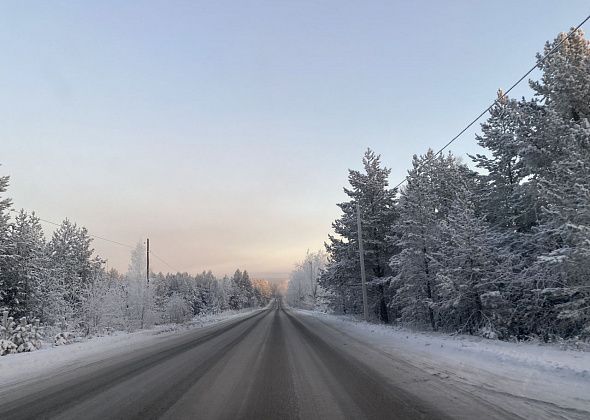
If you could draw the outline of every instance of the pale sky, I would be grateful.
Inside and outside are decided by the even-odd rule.
[[[590,11],[589,1],[326,1],[249,1],[51,1],[3,2],[0,6],[0,44],[3,48],[0,69],[0,174],[12,176],[9,192],[16,208],[35,210],[40,217],[58,222],[67,217],[100,236],[131,244],[149,235],[154,251],[178,270],[196,272],[211,268],[216,274],[230,273],[238,267],[247,269],[257,277],[284,277],[308,250],[320,249],[339,213],[335,203],[343,201],[348,168],[359,168],[363,151],[369,146],[382,155],[383,163],[392,169],[392,185],[403,178],[413,155],[444,144],[494,99],[497,88],[509,86],[531,66],[545,41],[579,23]],[[125,270],[130,250],[95,239],[93,247],[115,267]],[[451,148],[458,156],[475,151],[473,130]],[[157,259],[152,262],[154,270],[169,271]],[[525,85],[517,90],[517,96],[531,94]]]

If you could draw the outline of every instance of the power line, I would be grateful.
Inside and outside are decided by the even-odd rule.
[[[135,248],[135,246],[101,236],[92,234],[86,230],[86,234],[92,238],[99,239],[102,241],[109,242],[116,245],[131,249]],[[155,257],[173,271],[179,274],[181,271],[176,269],[165,260],[153,251],[151,250],[148,252]],[[54,226],[61,226],[61,223],[54,222],[50,220],[43,219],[35,214],[35,217],[42,222],[47,223]],[[18,213],[19,211],[12,209],[8,210],[14,213]]]
[[[441,148],[429,159],[424,162],[418,168],[422,167],[424,164],[428,163],[439,155],[471,127],[483,116],[490,111],[493,106],[501,99],[505,98],[508,94],[526,78],[541,64],[551,55],[560,48],[563,43],[572,37],[572,35],[586,23],[590,18],[589,14],[584,20],[568,33],[568,35],[562,39],[548,52],[540,59],[521,77],[506,91],[501,96],[496,99],[484,110],[455,136]],[[408,180],[407,176],[394,187],[394,189],[399,187]]]
[[[429,162],[440,154],[445,150],[480,119],[483,116],[491,110],[491,109],[499,100],[504,98],[550,56],[562,46],[564,42],[571,38],[575,32],[579,29],[590,19],[590,14],[584,20],[568,33],[568,35],[560,40],[556,45],[540,59],[521,77],[506,90],[500,97],[496,99],[485,109],[456,135],[442,147],[429,159],[424,162],[420,167]],[[131,249],[135,246],[101,236],[92,234],[87,231],[88,236],[97,239]],[[167,262],[152,251],[148,252],[171,269],[177,272],[181,272],[173,267]],[[61,224],[35,216],[38,220],[51,225],[59,227]],[[405,178],[393,187],[397,188],[407,181],[407,175]],[[19,213],[14,209],[9,209],[10,212]]]
[[[179,273],[182,271],[178,270],[172,266],[162,258],[155,253],[154,254],[153,250],[151,250],[148,252],[175,272]]]
[[[87,231],[87,235],[93,238],[131,249],[135,249],[135,246],[101,236],[93,234]],[[176,269],[160,256],[153,252],[153,250],[149,250],[149,254],[152,255],[168,267],[175,272],[182,272]],[[61,224],[56,222],[45,219],[38,217],[35,213],[35,216],[38,220],[51,225],[59,227]],[[9,211],[15,213],[20,213],[15,209],[9,209]]]
[[[93,238],[97,239],[114,244],[124,247],[132,249],[134,248],[134,246],[114,240],[106,238],[102,236],[91,234],[87,229],[87,235]],[[48,220],[38,217],[35,213],[35,216],[38,220],[51,225],[59,227],[62,224]],[[18,213],[18,211],[14,209],[10,209],[8,210],[14,213]]]

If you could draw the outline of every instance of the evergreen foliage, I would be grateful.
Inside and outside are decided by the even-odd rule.
[[[220,312],[229,309],[239,309],[266,306],[276,293],[266,280],[251,280],[247,272],[238,270],[231,281],[218,279],[209,271],[194,276],[187,273],[150,274],[148,283],[145,248],[141,242],[131,251],[128,272],[123,275],[114,270],[106,272],[105,261],[96,255],[92,247],[92,239],[86,230],[66,219],[53,233],[50,241],[46,242],[39,218],[22,210],[10,218],[11,201],[3,196],[8,186],[8,176],[0,177],[0,313],[3,317],[0,327],[0,355],[34,350],[40,347],[43,331],[40,322],[54,335],[54,345],[73,343],[78,335],[87,336],[121,330],[130,331],[164,322],[184,322],[197,315]]]
[[[388,286],[382,295],[387,304],[388,317],[379,317],[382,322],[400,322],[434,330],[457,331],[504,339],[537,337],[547,340],[590,338],[590,44],[579,29],[557,51],[539,65],[542,72],[541,80],[529,82],[535,97],[518,101],[507,97],[501,90],[476,140],[485,151],[470,157],[479,172],[474,172],[452,155],[435,155],[430,149],[424,156],[415,156],[405,184],[397,198],[387,187],[388,170],[379,168],[379,158],[368,150],[363,160],[366,173],[349,170],[350,189],[344,189],[351,201],[338,204],[343,213],[333,224],[334,233],[326,244],[329,260],[320,281],[328,296],[333,310],[346,313],[362,313],[355,213],[356,202],[360,202],[367,247],[365,255],[370,283]],[[564,40],[567,34],[562,34],[545,45],[545,54]]]

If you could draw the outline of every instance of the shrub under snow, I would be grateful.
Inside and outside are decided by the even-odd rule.
[[[0,328],[0,357],[7,354],[33,351],[41,348],[42,329],[39,325],[39,320],[35,319],[33,324],[28,324],[25,317],[20,318],[19,323],[16,323],[12,317],[8,317],[8,311],[4,311]]]

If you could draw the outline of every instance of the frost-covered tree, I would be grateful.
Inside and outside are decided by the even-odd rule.
[[[304,260],[296,264],[294,270],[290,273],[286,296],[287,302],[290,306],[313,308],[322,303],[325,296],[325,292],[318,282],[320,275],[324,272],[327,262],[327,255],[325,251],[321,250],[316,252],[307,252]]]
[[[38,218],[33,214],[29,215],[21,210],[10,227],[10,240],[13,244],[11,259],[8,269],[4,274],[8,279],[9,284],[4,288],[5,298],[10,304],[12,314],[16,317],[29,316],[41,316],[40,310],[44,303],[43,283],[49,280],[48,260],[45,248],[44,234]]]
[[[373,297],[370,302],[372,310],[382,322],[389,322],[386,292],[391,274],[388,262],[394,250],[387,237],[397,216],[395,205],[397,192],[389,187],[389,179],[390,169],[382,167],[380,156],[369,149],[365,153],[363,159],[364,172],[350,169],[348,179],[350,187],[343,189],[350,201],[338,204],[343,214],[332,225],[335,235],[330,235],[326,248],[329,258],[328,264],[320,279],[320,284],[331,294],[333,307],[344,312],[360,313],[362,309],[362,298],[360,284],[360,276],[358,234],[356,212],[356,204],[360,205],[366,274],[369,288]]]
[[[98,289],[96,294],[102,304],[100,308],[101,312],[100,317],[100,329],[107,331],[127,329],[129,324],[126,318],[128,301],[127,303],[126,283],[125,276],[118,273],[114,268],[108,272],[102,273],[100,278],[101,282],[97,284]]]
[[[260,307],[266,305],[270,302],[273,293],[271,285],[268,280],[260,279],[253,279],[252,281],[253,289],[256,305]]]
[[[590,41],[586,39],[582,29],[577,29],[568,39],[566,33],[560,33],[553,42],[547,42],[544,49],[545,55],[559,43],[563,44],[538,66],[542,71],[541,81],[531,81],[530,84],[537,96],[543,100],[544,104],[554,110],[568,121],[579,122],[590,118],[590,103],[589,99],[590,93]],[[536,59],[541,59],[542,55],[538,53]]]
[[[221,286],[223,290],[223,294],[225,297],[225,301],[226,309],[234,309],[232,306],[231,301],[231,297],[233,294],[233,283],[232,279],[228,275],[224,275],[224,277],[220,280]]]
[[[401,251],[392,257],[390,263],[395,276],[392,285],[394,296],[390,306],[398,318],[403,321],[423,325],[429,325],[435,331],[438,327],[438,320],[434,309],[440,300],[436,286],[438,270],[440,269],[439,256],[441,249],[441,221],[446,220],[456,199],[458,191],[473,183],[473,174],[453,156],[436,155],[430,149],[427,154],[413,159],[413,169],[408,172],[407,182],[401,193],[398,207],[399,217],[392,230],[392,243]]]
[[[214,286],[217,282],[217,280],[211,271],[206,272],[204,271],[192,280],[191,285],[190,299],[192,303],[193,312],[195,315],[213,312],[213,308],[218,305],[218,297],[213,294],[218,290]]]
[[[218,313],[228,309],[226,291],[221,280],[216,279],[210,284],[211,298],[211,302],[210,311],[213,313]]]
[[[142,242],[138,242],[136,246],[131,253],[131,259],[126,276],[126,287],[125,291],[127,303],[127,318],[129,321],[129,328],[133,329],[138,328],[144,328],[152,325],[159,320],[160,314],[156,305],[156,300],[154,294],[154,286],[151,287],[147,280],[146,253],[146,249]]]
[[[588,199],[588,164],[589,159],[588,118],[590,114],[590,46],[581,30],[576,30],[568,40],[565,33],[545,45],[545,55],[559,43],[564,43],[539,65],[542,75],[540,80],[530,82],[536,98],[529,101],[498,101],[488,121],[482,128],[483,135],[478,139],[493,157],[475,159],[479,166],[487,172],[480,177],[484,180],[481,192],[484,201],[488,200],[486,214],[503,239],[496,252],[510,255],[511,265],[503,271],[514,279],[505,295],[512,309],[507,326],[510,334],[520,338],[536,335],[548,340],[558,337],[572,337],[590,333],[586,328],[588,321],[588,242],[590,238],[587,215]],[[514,170],[516,184],[506,183],[509,175],[507,161]],[[502,198],[510,205],[502,206]]]
[[[92,282],[96,272],[102,269],[103,261],[98,257],[93,255],[94,251],[91,247],[92,240],[88,234],[86,228],[80,227],[66,219],[54,232],[51,240],[48,244],[48,250],[53,274],[63,286],[65,294],[64,299],[67,305],[63,310],[63,316],[77,320],[82,318],[81,312],[83,291],[88,284]]]
[[[229,296],[229,307],[235,310],[253,306],[253,286],[247,271],[240,271],[238,268],[231,279],[231,288]]]
[[[82,315],[79,323],[79,327],[82,333],[87,336],[101,332],[111,324],[115,314],[122,315],[118,310],[117,303],[120,294],[113,293],[117,290],[116,286],[110,282],[105,272],[97,270],[93,278],[87,283],[83,287],[81,291],[82,297],[81,311]]]
[[[187,273],[163,274],[156,275],[154,280],[155,298],[158,307],[167,309],[168,301],[173,294],[180,296],[189,304],[193,315],[199,315],[218,312],[229,309],[241,309],[249,307],[254,307],[268,303],[265,282],[252,281],[246,271],[237,270],[232,279],[226,276],[221,279],[216,278],[211,271],[205,271],[196,275],[191,275]]]
[[[477,154],[471,157],[478,167],[485,171],[480,177],[479,203],[489,223],[500,228],[513,229],[517,226],[523,210],[517,207],[519,185],[523,178],[522,169],[519,165],[519,144],[517,138],[517,134],[520,121],[519,116],[519,105],[515,100],[511,100],[500,90],[496,101],[490,112],[488,120],[481,126],[482,134],[476,136],[478,144],[490,154]]]
[[[542,76],[540,80],[530,82],[538,101],[527,109],[529,116],[519,132],[520,152],[528,177],[522,186],[536,192],[536,196],[530,194],[536,206],[536,219],[523,252],[525,266],[520,275],[521,286],[514,300],[518,299],[518,309],[514,315],[517,336],[537,335],[549,340],[559,337],[570,337],[590,334],[587,328],[589,316],[589,290],[588,242],[590,238],[588,215],[588,163],[590,159],[589,117],[590,113],[590,44],[579,29],[568,40],[563,33],[545,46],[545,54],[558,43],[564,41],[562,45],[540,65]]]
[[[510,312],[510,303],[506,298],[512,278],[508,269],[510,260],[497,248],[502,238],[492,229],[483,216],[477,216],[473,191],[464,188],[459,190],[446,218],[440,221],[440,234],[437,259],[437,273],[434,285],[437,301],[432,304],[441,328],[452,331],[458,331],[466,333],[483,333],[490,337],[506,336],[506,317]]]
[[[165,310],[165,317],[168,322],[179,323],[186,322],[192,318],[193,312],[190,304],[181,294],[177,292],[173,292],[171,296],[167,300]]]
[[[159,274],[150,273],[151,282],[147,280],[145,249],[141,243],[131,252],[131,260],[127,274],[121,275],[114,270],[106,273],[103,260],[95,256],[91,244],[92,240],[86,229],[66,219],[55,231],[47,244],[38,218],[21,210],[12,220],[9,216],[11,201],[4,197],[9,178],[0,176],[0,309],[9,311],[11,319],[27,316],[38,317],[45,325],[62,330],[55,340],[60,343],[69,342],[76,334],[89,335],[124,329],[129,330],[147,327],[159,321],[182,322],[196,315],[218,312],[229,308],[230,299],[238,309],[268,304],[271,293],[270,284],[263,280],[252,281],[246,271],[238,271],[232,280],[219,281],[210,270],[194,276],[187,273]],[[7,351],[29,348],[19,341],[18,345],[7,343]]]
[[[12,259],[12,242],[10,242],[9,227],[9,216],[8,212],[11,206],[11,201],[4,196],[9,184],[9,176],[0,176],[0,309],[9,309],[11,304],[11,297],[9,294],[8,290],[10,282],[7,275]]]
[[[589,324],[590,320],[590,124],[586,118],[579,122],[565,119],[555,116],[553,123],[559,126],[557,140],[567,144],[568,154],[551,163],[549,174],[539,179],[539,189],[544,198],[544,204],[540,213],[540,223],[534,231],[534,240],[537,258],[528,271],[530,282],[532,309],[536,321],[531,326],[532,331],[549,339],[556,336],[567,337],[583,335],[590,336]]]

